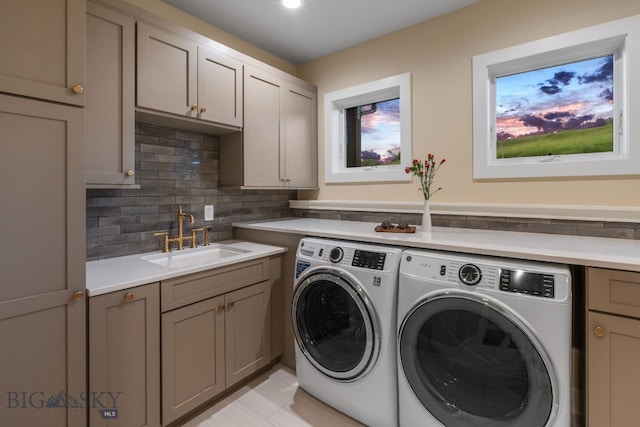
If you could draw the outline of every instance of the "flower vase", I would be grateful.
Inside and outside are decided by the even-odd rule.
[[[421,230],[423,233],[428,232],[430,232],[432,228],[431,217],[430,209],[429,200],[425,200],[424,203],[422,219],[422,225]]]

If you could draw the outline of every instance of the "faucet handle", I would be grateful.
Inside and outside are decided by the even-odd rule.
[[[169,233],[165,231],[166,232],[157,232],[153,234],[154,237],[161,236],[163,236],[163,248],[162,252],[169,252],[169,239],[168,235]]]
[[[195,248],[196,234],[198,232],[204,232],[204,237],[203,246],[208,246],[209,244],[209,231],[211,231],[211,227],[204,227],[200,228],[196,228],[191,230],[192,234],[192,247]]]
[[[204,246],[208,246],[209,244],[209,232],[213,229],[210,227],[204,227]]]
[[[197,241],[196,232],[200,231],[202,230],[197,228],[191,230],[191,243],[190,247],[192,248],[196,248],[197,246]]]

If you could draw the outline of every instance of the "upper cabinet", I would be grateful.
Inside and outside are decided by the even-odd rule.
[[[221,184],[226,185],[241,185],[247,188],[285,188],[300,189],[317,187],[317,144],[316,123],[317,93],[303,82],[295,83],[293,79],[285,79],[257,68],[245,65],[244,82],[244,124],[241,149],[236,136],[225,137],[221,146],[221,157],[232,160],[221,162]]]
[[[23,1],[0,1],[0,59],[0,92],[8,93],[74,105],[84,105],[85,100],[84,89],[85,15],[85,0],[21,0]]]
[[[243,85],[242,76],[243,64],[239,61],[203,46],[198,46],[198,114],[201,119],[239,127],[243,126]]]
[[[242,127],[242,63],[184,37],[164,31],[139,21],[137,31],[137,107],[238,127]]]
[[[135,99],[134,95],[135,81],[135,22],[133,18],[117,11],[88,1],[86,21],[87,25],[86,60],[87,83],[86,102],[86,130],[85,149],[86,161],[85,165],[87,186],[96,188],[131,186],[135,184],[134,170],[135,160],[135,128],[134,117]]]

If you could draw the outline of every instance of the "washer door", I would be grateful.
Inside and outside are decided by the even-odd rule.
[[[372,368],[378,356],[380,346],[378,333],[379,329],[368,299],[361,289],[339,271],[320,270],[302,279],[294,291],[292,314],[294,333],[299,347],[310,362],[319,370],[329,377],[343,381],[352,381],[365,374]]]
[[[449,427],[504,426],[519,426],[534,427],[546,425],[557,405],[554,394],[555,377],[539,352],[537,346],[523,330],[516,318],[492,303],[465,295],[449,294],[425,300],[406,316],[400,329],[399,342],[400,361],[404,375],[415,395],[428,411],[443,424]]]

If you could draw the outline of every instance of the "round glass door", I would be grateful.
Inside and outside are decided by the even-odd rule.
[[[295,288],[292,309],[292,317],[295,336],[299,347],[310,362],[324,374],[338,380],[351,381],[365,374],[374,364],[379,350],[378,327],[373,317],[370,305],[367,298],[339,274],[331,272],[321,271],[304,278]]]
[[[556,404],[552,384],[555,380],[533,342],[523,331],[515,317],[484,300],[480,301],[467,296],[449,294],[427,300],[414,309],[405,319],[400,330],[400,357],[404,375],[414,393],[428,411],[443,424],[449,427],[504,426],[542,427],[546,425]]]

